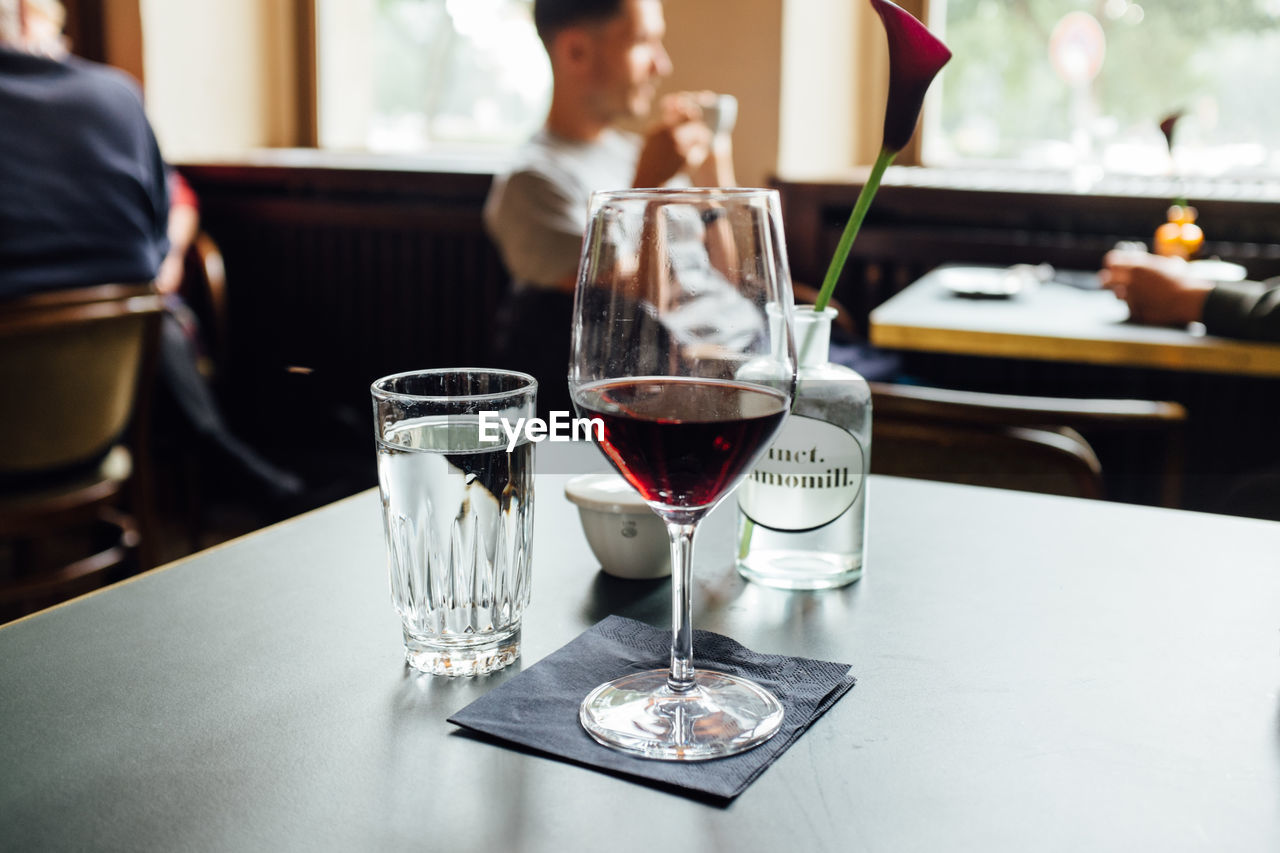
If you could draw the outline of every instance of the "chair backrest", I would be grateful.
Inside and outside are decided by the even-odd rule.
[[[139,379],[155,354],[162,303],[147,285],[106,285],[38,294],[0,303],[0,456],[0,476],[28,475],[87,463],[107,451],[123,434],[138,403]]]
[[[1077,497],[1100,498],[1104,494],[1101,465],[1091,447],[1077,432],[1010,427],[975,427],[956,424],[876,420],[873,429],[872,469],[873,473]]]
[[[219,246],[208,233],[201,231],[195,237],[184,259],[184,274],[180,292],[183,299],[199,318],[202,332],[215,368],[224,368],[229,354],[229,341],[227,305],[227,284],[224,260]]]
[[[1017,396],[871,383],[873,406],[872,471],[879,473],[1083,497],[1103,497],[1102,467],[1090,444],[1077,430],[1152,431],[1162,443],[1159,498],[1163,505],[1178,506],[1181,485],[1182,433],[1187,411],[1177,403],[1131,400],[1075,399]]]

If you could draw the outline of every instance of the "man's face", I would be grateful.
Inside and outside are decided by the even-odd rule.
[[[592,71],[596,86],[595,104],[602,117],[610,121],[621,118],[645,116],[650,110],[660,78],[671,73],[672,65],[662,43],[665,32],[665,22],[661,0],[625,0],[619,15],[600,25],[595,38],[595,61]]]

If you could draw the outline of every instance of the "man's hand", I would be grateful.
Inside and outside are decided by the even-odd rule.
[[[664,96],[659,105],[659,121],[646,132],[633,183],[635,187],[659,187],[678,174],[695,175],[712,153],[713,139],[711,131],[701,120],[701,109],[698,104],[698,95],[691,93],[678,93]]]
[[[154,279],[153,283],[157,291],[163,295],[169,295],[177,293],[183,283],[185,274],[184,253],[171,251],[164,259]]]
[[[736,178],[733,166],[732,139],[724,133],[714,137],[709,152],[700,165],[689,174],[693,186],[710,187],[736,187]]]
[[[169,251],[156,274],[154,284],[160,293],[166,295],[177,293],[183,283],[185,275],[185,262],[187,251],[194,241],[199,231],[199,213],[194,200],[194,195],[179,174],[175,173],[170,187],[183,187],[186,192],[174,192],[175,197],[170,206],[167,222],[167,234],[170,245]]]
[[[1214,285],[1210,282],[1195,278],[1189,273],[1186,263],[1180,259],[1129,251],[1112,251],[1107,254],[1100,274],[1103,285],[1128,304],[1131,321],[1151,325],[1182,326],[1201,320],[1205,302]]]

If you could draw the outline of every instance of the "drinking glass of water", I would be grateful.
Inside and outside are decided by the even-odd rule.
[[[502,430],[481,429],[481,418],[514,424],[534,416],[537,382],[526,373],[466,368],[417,371],[384,377],[372,384],[378,471],[387,547],[392,600],[402,620],[407,664],[420,671],[437,675],[472,676],[501,669],[519,657],[522,614],[529,600],[533,514],[534,447],[527,439],[510,444]]]

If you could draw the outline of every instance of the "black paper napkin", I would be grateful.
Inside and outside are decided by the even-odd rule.
[[[599,745],[581,728],[578,718],[579,704],[592,689],[624,674],[668,666],[671,633],[628,618],[610,615],[570,643],[448,718],[450,723],[557,758],[667,788],[683,794],[724,804],[735,798],[856,682],[847,664],[752,652],[726,636],[704,631],[694,631],[695,666],[748,677],[770,690],[782,703],[785,715],[779,731],[769,741],[744,753],[707,761],[673,762],[640,758]]]

